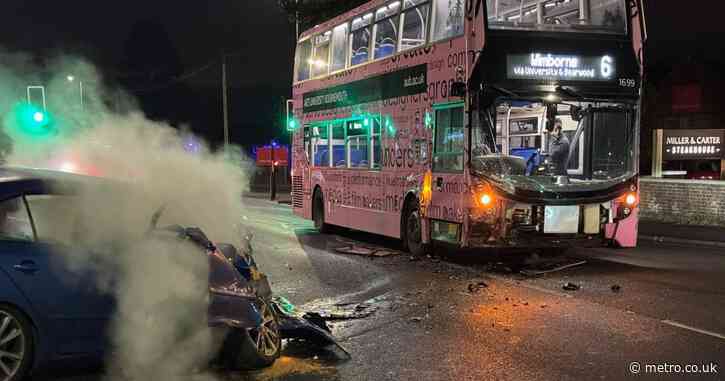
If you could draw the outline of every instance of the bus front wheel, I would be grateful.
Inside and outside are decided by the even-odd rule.
[[[324,203],[324,199],[323,195],[321,191],[315,191],[313,199],[313,219],[315,228],[322,234],[328,234],[331,230],[331,226],[325,222]]]
[[[410,253],[415,256],[422,256],[426,254],[427,249],[427,245],[422,242],[422,227],[419,207],[418,207],[417,203],[411,202],[407,209],[407,213],[405,218],[404,243]]]

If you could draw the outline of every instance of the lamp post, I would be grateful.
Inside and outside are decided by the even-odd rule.
[[[84,107],[83,92],[83,82],[79,78],[78,82],[79,86],[80,104],[81,109],[85,108]],[[76,78],[72,75],[68,75],[66,78],[70,83],[75,82]]]

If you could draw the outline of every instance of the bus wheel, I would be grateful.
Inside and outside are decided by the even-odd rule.
[[[321,191],[315,191],[313,199],[313,219],[315,228],[322,234],[326,234],[330,233],[331,229],[329,224],[325,223],[324,218],[325,215],[324,210],[324,200],[323,195]]]
[[[415,203],[411,203],[408,207],[405,219],[404,243],[410,253],[416,256],[422,256],[426,254],[427,246],[422,241],[422,228],[419,208]]]

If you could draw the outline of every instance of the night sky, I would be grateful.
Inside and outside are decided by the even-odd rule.
[[[20,50],[42,57],[63,53],[81,54],[96,63],[109,81],[133,89],[150,118],[169,121],[176,126],[187,122],[197,132],[218,143],[222,136],[221,98],[219,57],[222,52],[239,54],[228,59],[229,68],[232,141],[245,144],[265,142],[275,136],[284,135],[283,126],[277,121],[280,101],[290,95],[293,54],[294,27],[278,7],[276,0],[215,0],[206,2],[196,1],[141,0],[107,1],[4,0],[0,21],[0,45],[11,50]],[[725,18],[712,0],[692,0],[687,2],[648,0],[646,6],[649,35],[648,64],[660,64],[689,58],[725,63],[724,54]],[[168,79],[194,70],[208,64],[208,68],[182,82],[167,87]]]

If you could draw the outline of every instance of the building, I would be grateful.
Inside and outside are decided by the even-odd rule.
[[[641,216],[643,220],[681,224],[725,226],[725,93],[721,90],[725,84],[722,65],[689,61],[668,66],[650,68],[644,102],[641,135]]]

